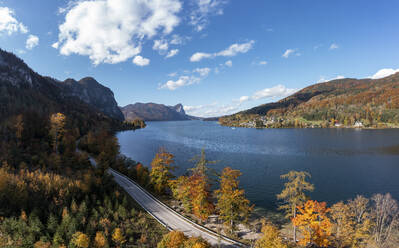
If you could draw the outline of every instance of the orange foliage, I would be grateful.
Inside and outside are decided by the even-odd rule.
[[[320,247],[327,247],[330,243],[329,238],[331,234],[331,230],[332,224],[326,214],[331,210],[327,208],[325,202],[318,203],[320,202],[309,200],[302,206],[298,206],[298,213],[296,217],[292,219],[293,224],[299,228],[302,232],[303,238],[299,242],[300,244],[305,246],[309,244],[314,244]]]

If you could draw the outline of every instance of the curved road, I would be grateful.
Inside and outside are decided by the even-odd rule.
[[[224,237],[221,237],[216,233],[192,222],[179,214],[158,200],[140,186],[125,176],[109,168],[110,173],[114,176],[115,181],[136,201],[151,215],[159,222],[170,230],[178,230],[184,232],[188,236],[200,236],[206,240],[211,244],[215,246],[220,245],[220,247],[246,247],[242,244]]]

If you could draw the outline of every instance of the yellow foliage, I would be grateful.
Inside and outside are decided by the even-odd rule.
[[[174,162],[173,158],[175,157],[170,153],[166,152],[166,150],[162,149],[155,155],[155,156],[151,163],[151,171],[150,173],[151,183],[154,187],[155,191],[159,193],[163,193],[168,186],[168,181],[174,176],[170,173],[174,168],[172,165]]]
[[[102,232],[97,232],[94,240],[94,246],[97,248],[101,248],[107,246],[108,243],[107,240]]]
[[[158,243],[157,248],[209,248],[211,247],[206,241],[201,238],[197,237],[193,237],[187,238],[182,231],[172,231],[167,234],[163,236],[162,240]]]
[[[126,242],[126,240],[122,232],[121,228],[115,228],[113,233],[112,236],[112,240],[116,243],[120,245]]]
[[[262,232],[263,234],[261,238],[257,240],[255,244],[255,248],[272,248],[270,247],[277,248],[288,248],[288,246],[282,242],[282,238],[281,238],[279,230],[276,227],[269,223],[264,222],[262,228]]]
[[[88,248],[90,243],[90,241],[89,237],[85,234],[81,232],[76,232],[72,237],[72,243],[78,247],[81,248]]]
[[[299,213],[296,217],[292,219],[293,224],[299,228],[302,232],[303,238],[299,242],[300,244],[305,246],[309,244],[314,244],[321,247],[327,247],[330,243],[329,238],[331,234],[331,229],[332,225],[329,218],[327,217],[327,213],[331,210],[327,208],[325,202],[318,203],[317,201],[309,200],[303,206],[299,206],[298,209]]]
[[[38,243],[37,241],[34,245],[34,248],[49,248],[51,247],[51,243],[49,242],[38,241]]]
[[[234,170],[229,167],[223,169],[222,174],[220,178],[220,189],[216,190],[215,193],[217,200],[216,206],[219,210],[221,219],[225,221],[225,225],[229,226],[231,231],[233,230],[236,222],[246,222],[250,213],[254,207],[249,205],[250,203],[248,199],[245,198],[245,191],[239,189],[239,183],[238,178],[242,173],[238,170]]]
[[[53,139],[54,151],[58,153],[58,142],[64,132],[64,128],[66,119],[65,115],[61,113],[57,113],[52,115],[51,115],[50,119],[51,127],[50,134],[52,135]]]

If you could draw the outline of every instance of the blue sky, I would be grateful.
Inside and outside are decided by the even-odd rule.
[[[399,68],[399,15],[399,1],[393,0],[374,1],[370,0],[278,0],[186,0],[96,0],[92,1],[42,0],[38,1],[24,0],[0,0],[0,48],[13,52],[22,58],[37,72],[62,80],[70,77],[77,79],[90,75],[114,91],[116,99],[121,106],[137,102],[153,102],[171,105],[182,102],[188,113],[200,116],[214,116],[231,113],[257,105],[280,99],[302,88],[314,83],[341,77],[363,78],[368,77],[382,77],[394,72]]]

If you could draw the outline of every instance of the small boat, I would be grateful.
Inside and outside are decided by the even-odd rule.
[[[237,128],[233,127],[230,129],[234,130]]]

